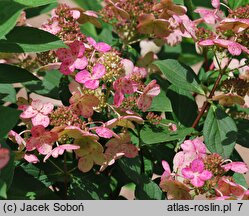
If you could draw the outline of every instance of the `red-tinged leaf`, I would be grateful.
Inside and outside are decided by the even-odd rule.
[[[165,37],[169,35],[170,33],[169,29],[169,25],[170,25],[168,21],[163,19],[157,19],[151,14],[143,14],[138,18],[139,23],[137,27],[138,32],[142,34],[152,34],[159,37]]]
[[[244,105],[245,103],[245,102],[244,98],[238,95],[232,94],[221,94],[223,95],[218,95],[213,97],[212,99],[215,101],[219,101],[219,105],[220,104],[224,106],[231,106],[236,104],[240,105]]]
[[[180,182],[176,180],[170,179],[166,179],[164,178],[160,183],[160,185],[161,189],[165,192],[167,192],[167,196],[169,200],[192,200],[192,198],[189,192],[190,192],[190,190],[187,186]]]
[[[114,1],[108,0],[108,2],[113,11],[117,18],[118,17],[120,16],[122,19],[126,19],[129,20],[130,18],[129,12],[128,14],[126,11],[119,7],[115,4],[112,2]]]

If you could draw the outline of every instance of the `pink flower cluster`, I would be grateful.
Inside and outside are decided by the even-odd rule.
[[[228,51],[231,55],[236,56],[240,56],[243,52],[249,55],[249,49],[241,43],[240,35],[247,34],[246,31],[249,26],[249,19],[234,17],[235,18],[229,17],[225,17],[225,16],[220,9],[220,0],[212,0],[212,4],[214,8],[213,10],[209,9],[196,9],[195,11],[201,15],[201,19],[196,23],[204,22],[211,25],[214,25],[212,32],[215,39],[209,39],[209,38],[199,41],[198,45],[202,47],[213,47],[215,46],[223,48]],[[229,30],[230,34],[226,34]]]
[[[75,152],[78,162],[78,168],[83,172],[87,172],[91,170],[94,164],[101,165],[101,172],[108,166],[112,165],[115,161],[123,156],[130,158],[138,156],[138,149],[131,141],[127,128],[134,128],[134,122],[141,125],[144,121],[138,114],[131,111],[120,112],[119,117],[112,119],[107,122],[83,122],[80,118],[81,115],[88,118],[92,115],[93,110],[92,103],[94,99],[90,97],[89,98],[79,95],[79,99],[75,93],[74,97],[75,103],[82,103],[79,107],[83,107],[79,113],[75,114],[70,107],[61,109],[61,112],[54,111],[54,106],[49,103],[43,103],[38,100],[33,100],[30,104],[20,105],[19,109],[24,110],[20,117],[22,118],[28,129],[23,131],[19,134],[12,130],[8,134],[10,140],[18,145],[16,156],[22,158],[30,163],[36,163],[40,162],[40,157],[44,156],[43,161],[45,162],[51,157],[56,158],[62,155],[66,152]],[[4,167],[9,159],[8,149],[1,148],[0,167]],[[106,144],[100,144],[98,141],[101,137],[107,140]],[[119,134],[115,133],[116,128],[121,128],[123,132]],[[90,108],[90,115],[87,109],[87,103]],[[44,118],[48,120],[44,126]],[[38,118],[37,115],[42,115],[42,118]],[[72,101],[72,107],[75,105]],[[70,117],[72,114],[72,120]]]
[[[225,177],[224,174],[230,170],[237,173],[246,173],[248,169],[247,165],[243,162],[236,162],[228,161],[223,159],[217,154],[208,154],[205,144],[198,138],[196,138],[192,140],[185,140],[181,145],[182,151],[178,152],[175,156],[173,160],[173,172],[171,172],[170,166],[166,161],[162,161],[162,165],[164,169],[164,172],[161,177],[161,186],[163,189],[169,180],[175,184],[184,184],[188,188],[195,188],[201,190],[207,194],[212,191],[218,191],[219,197],[216,199],[221,199],[222,197],[227,196],[228,192],[223,194],[220,190],[224,190],[224,186],[226,189],[232,185],[238,187],[243,190],[243,194],[248,193],[243,187],[238,184],[234,182],[230,182],[228,177]],[[242,192],[240,194],[242,197]]]

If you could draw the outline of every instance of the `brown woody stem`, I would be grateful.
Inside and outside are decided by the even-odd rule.
[[[231,61],[231,59],[226,66],[222,69],[217,57],[215,53],[215,57],[218,63],[220,71],[219,75],[210,93],[208,97],[208,99],[211,99],[213,97],[216,90],[221,80],[224,73],[228,67]],[[206,101],[205,101],[197,117],[192,125],[192,128],[196,128],[201,118],[205,112],[205,111],[209,109],[209,104],[208,100]]]

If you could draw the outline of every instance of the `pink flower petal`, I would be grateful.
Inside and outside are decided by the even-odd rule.
[[[191,179],[195,178],[194,177],[194,174],[192,170],[189,168],[183,168],[181,171],[184,178]]]
[[[89,11],[84,11],[83,13],[89,16],[91,16],[97,18],[98,18],[98,16],[95,11],[87,10]]]
[[[36,163],[40,162],[38,158],[33,154],[25,154],[24,157],[24,159],[30,163],[36,164]]]
[[[75,69],[74,62],[70,59],[68,60],[63,61],[61,65],[60,66],[60,72],[66,75],[68,75],[74,72]]]
[[[92,78],[95,79],[99,79],[103,77],[105,75],[106,71],[105,66],[102,64],[98,63],[94,65],[92,72]]]
[[[192,171],[195,172],[202,173],[204,169],[204,162],[203,164],[202,160],[198,159],[194,159],[196,160],[192,161],[191,166]]]
[[[95,130],[98,135],[99,136],[105,138],[111,138],[114,134],[115,133],[111,130],[105,127],[97,127],[96,130]]]
[[[69,60],[72,60],[72,55],[70,49],[65,48],[61,48],[56,51],[56,55],[58,56],[59,60],[63,61],[71,59]]]
[[[87,37],[87,40],[90,45],[95,46],[96,45],[96,41],[92,38],[91,37]]]
[[[140,95],[137,101],[137,105],[139,109],[140,109],[144,112],[145,112],[150,108],[153,98],[142,94],[143,95]]]
[[[77,20],[80,16],[80,11],[76,10],[71,10],[71,11],[73,18]]]
[[[84,56],[80,58],[77,58],[74,63],[75,68],[81,70],[85,69],[88,64],[88,61],[86,57]]]
[[[36,126],[35,126],[31,128],[31,131],[32,137],[37,137],[42,136],[45,132],[46,131],[44,126],[40,125]]]
[[[242,52],[241,47],[238,43],[230,43],[228,46],[228,50],[231,54],[235,56],[239,56],[241,53]]]
[[[32,151],[36,149],[36,146],[40,144],[39,139],[34,137],[32,137],[28,139],[26,143],[26,150],[28,151]]]
[[[86,88],[94,90],[98,88],[99,86],[99,80],[89,80],[91,79],[87,80],[84,84],[84,85]]]
[[[36,114],[37,116],[38,111],[33,109],[32,106],[27,106],[25,110],[24,109],[23,113],[21,113],[20,117],[26,119],[28,119],[34,117]]]
[[[210,171],[206,170],[203,171],[203,172],[199,174],[199,178],[204,181],[211,179],[213,175]]]
[[[75,79],[78,83],[83,83],[83,84],[87,81],[91,79],[91,74],[86,70],[82,70],[84,71],[80,71],[80,72],[76,74]]]
[[[46,127],[48,126],[50,122],[49,117],[40,113],[39,112],[36,116],[31,119],[32,121],[32,123],[34,126],[41,125],[45,127]]]
[[[196,176],[195,175],[193,179],[190,180],[192,181],[190,181],[193,186],[197,187],[201,187],[206,183],[198,177]]]
[[[143,93],[147,95],[148,96],[153,97],[157,96],[160,92],[160,87],[157,83],[156,85],[156,80],[152,80],[145,88]]]
[[[117,108],[118,107],[121,105],[124,98],[124,94],[120,91],[116,91],[114,95],[114,104]]]
[[[13,140],[11,141],[18,144],[19,145],[24,145],[25,143],[24,139],[17,133],[15,131],[11,130],[8,134],[9,139]]]
[[[69,44],[69,46],[71,50],[72,55],[78,58],[84,57],[83,56],[83,55],[85,51],[85,47],[83,42],[79,41],[74,41],[74,42]]]
[[[210,39],[206,39],[208,40],[204,40],[200,42],[199,43],[200,46],[213,46],[214,45],[214,41]]]
[[[105,53],[106,52],[110,51],[111,50],[111,46],[103,42],[98,42],[100,43],[97,43],[94,47],[97,51]]]
[[[222,168],[224,168],[226,172],[227,171],[232,170],[232,171],[243,174],[244,173],[248,172],[248,168],[247,164],[246,164],[243,162],[232,162],[224,165],[222,165]]]
[[[175,155],[175,156],[173,160],[173,162],[174,168],[173,166],[174,171],[176,171],[182,167],[184,163],[184,153],[185,152],[181,151],[179,152]]]
[[[33,109],[40,111],[43,107],[44,104],[39,100],[34,100],[31,102],[31,106],[33,107]]]
[[[45,161],[51,156],[55,158],[59,157],[58,156],[63,154],[65,150],[75,150],[80,148],[80,146],[76,145],[69,144],[65,144],[63,145],[57,146],[57,147],[53,149],[50,153],[47,154],[43,161],[43,162],[47,162]]]
[[[161,177],[161,179],[166,177],[166,178],[170,176],[171,174],[171,170],[169,165],[167,161],[163,160],[162,163],[163,169],[164,167],[164,172]]]
[[[47,155],[52,149],[52,145],[48,144],[44,144],[40,146],[37,148],[37,149],[39,153],[43,155]]]
[[[220,7],[220,0],[212,0],[211,3],[214,8],[219,9]]]
[[[193,143],[195,147],[195,150],[198,156],[202,157],[205,156],[206,152],[206,147],[204,143],[198,138],[196,138],[192,140]]]
[[[130,75],[133,71],[134,67],[134,65],[132,61],[128,59],[122,59],[121,62],[123,65],[125,72],[126,75]]]
[[[54,105],[51,103],[45,103],[44,105],[43,103],[43,108],[39,111],[43,114],[46,115],[50,114],[53,110],[54,109]]]

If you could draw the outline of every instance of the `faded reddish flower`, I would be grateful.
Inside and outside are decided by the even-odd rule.
[[[137,156],[138,154],[138,148],[133,144],[131,144],[131,142],[130,137],[128,133],[123,133],[125,134],[120,134],[120,137],[118,138],[113,138],[108,141],[105,146],[108,148],[106,149],[105,154],[104,152],[107,161],[102,166],[100,170],[102,171],[108,166],[112,165],[115,161],[123,156],[130,158],[133,158]]]
[[[148,109],[150,108],[153,98],[159,94],[160,92],[160,87],[157,83],[156,85],[156,80],[152,80],[144,89],[143,93],[140,95],[137,101],[137,105],[139,109],[141,109],[144,113]]]
[[[45,155],[49,153],[52,149],[54,142],[58,140],[58,135],[57,133],[45,130],[45,128],[41,125],[36,126],[32,127],[31,131],[31,135],[33,135],[27,140],[26,147],[27,151],[32,151],[36,149],[37,149],[40,154]]]
[[[88,118],[92,116],[94,112],[94,107],[97,107],[99,104],[99,99],[95,96],[90,94],[88,95],[82,95],[79,93],[75,93],[70,99],[70,103],[72,108],[79,111],[81,115],[85,118]]]
[[[121,104],[124,98],[124,94],[131,94],[137,91],[138,85],[138,84],[129,78],[125,77],[122,77],[118,79],[113,83],[113,87],[115,91],[114,98],[114,105],[117,107],[119,107]]]
[[[249,19],[232,18],[226,18],[224,19],[220,22],[220,23],[218,27],[221,30],[231,30],[236,33],[239,33],[249,28]]]
[[[74,41],[74,42],[69,44],[69,49],[65,48],[61,48],[56,51],[56,53],[58,57],[62,62],[61,67],[60,65],[60,70],[63,74],[68,75],[74,72],[75,68],[76,69],[82,70],[87,66],[88,62],[87,58],[84,56],[85,48],[83,42],[79,41]]]

